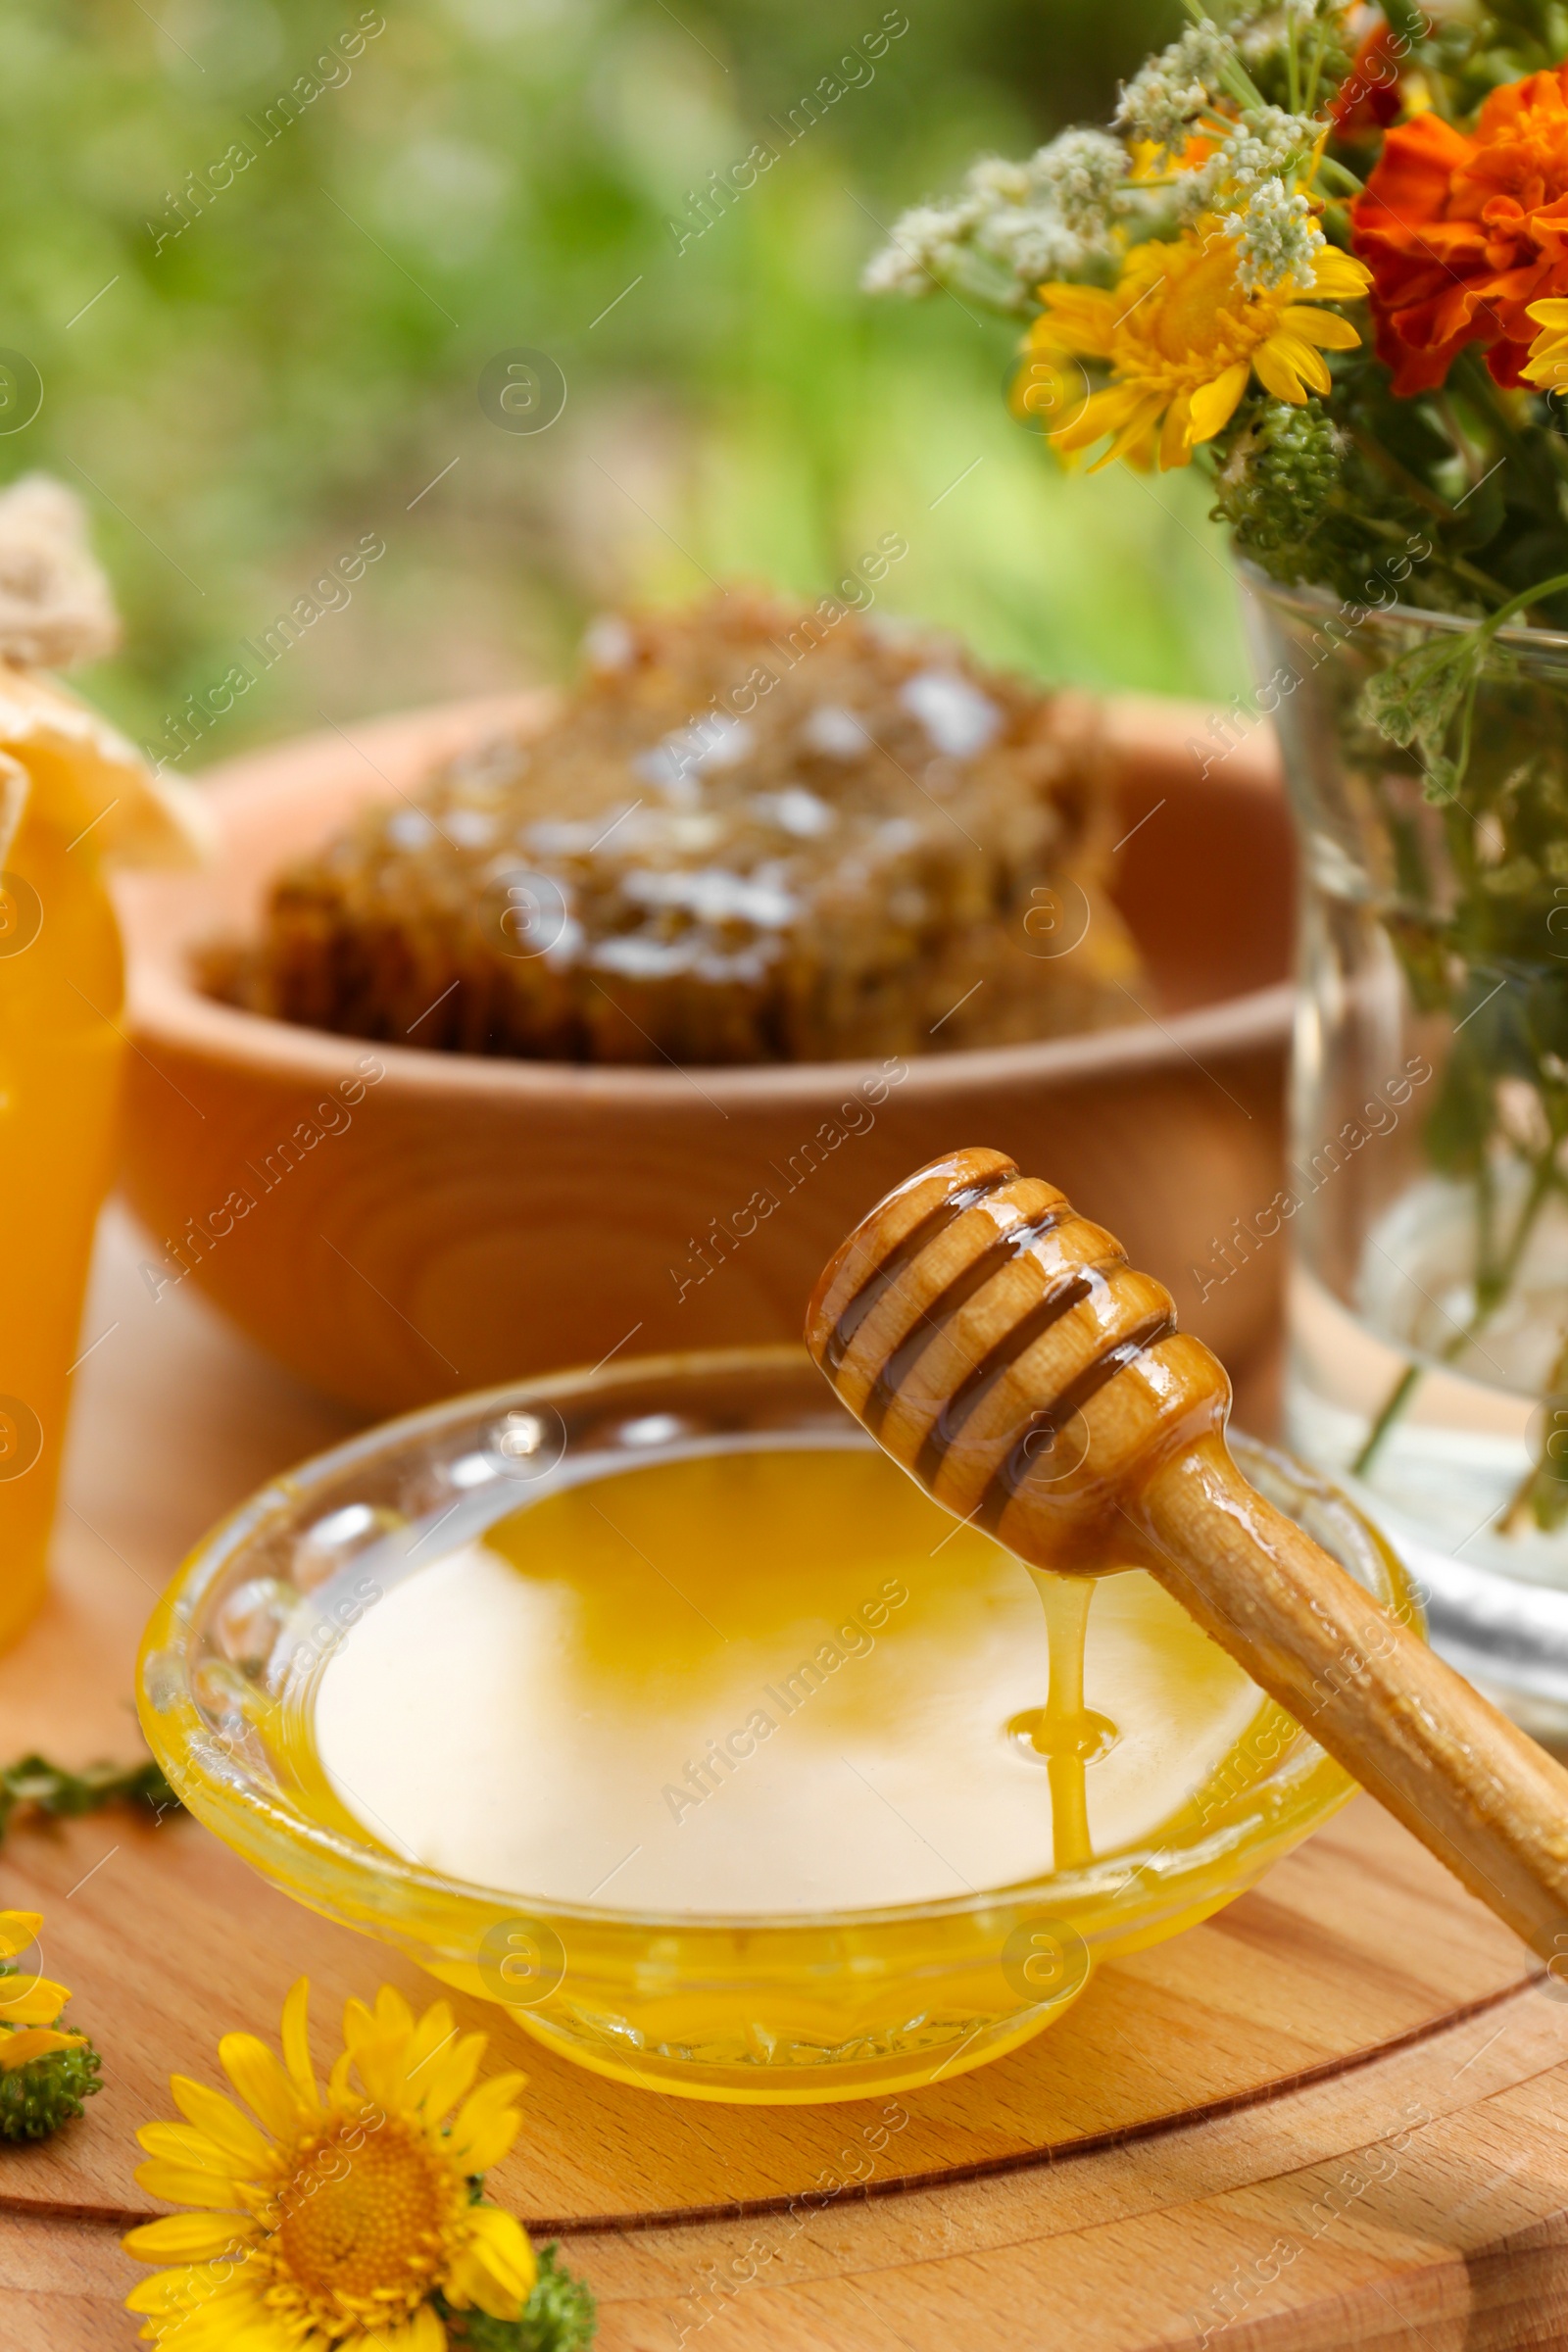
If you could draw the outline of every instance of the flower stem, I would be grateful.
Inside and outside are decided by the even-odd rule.
[[[1529,1466],[1496,1522],[1499,1532],[1512,1536],[1525,1534],[1531,1522],[1545,1530],[1560,1522],[1567,1494],[1562,1479],[1550,1469],[1553,1445],[1560,1433],[1553,1425],[1561,1405],[1547,1415],[1541,1446],[1541,1458]],[[1563,1340],[1544,1396],[1561,1399],[1568,1377],[1568,1339]]]
[[[1548,1151],[1536,1164],[1529,1191],[1505,1251],[1494,1266],[1478,1274],[1476,1305],[1469,1322],[1446,1342],[1437,1356],[1440,1364],[1450,1364],[1482,1334],[1510,1288],[1540,1210],[1555,1182],[1554,1151]],[[1391,1429],[1402,1414],[1427,1367],[1413,1360],[1404,1367],[1379,1410],[1350,1468],[1353,1475],[1365,1478]]]
[[[1237,56],[1224,73],[1225,86],[1245,109],[1260,109],[1264,103],[1261,94]],[[1203,24],[1207,20],[1207,10],[1200,0],[1183,0],[1187,12],[1195,24]]]
[[[1324,12],[1318,18],[1317,34],[1304,100],[1300,111],[1310,116],[1316,103],[1321,77],[1322,66],[1325,53],[1329,21],[1328,13]]]
[[[1351,1475],[1363,1478],[1367,1475],[1389,1431],[1402,1412],[1423,1373],[1424,1367],[1413,1361],[1406,1365],[1387,1396],[1372,1424],[1366,1439],[1350,1465]]]

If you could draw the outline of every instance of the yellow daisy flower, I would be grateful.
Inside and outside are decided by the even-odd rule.
[[[1142,243],[1129,254],[1114,291],[1055,282],[1039,289],[1046,309],[1030,329],[1025,365],[1014,390],[1014,405],[1023,415],[1044,417],[1066,413],[1069,419],[1050,434],[1054,447],[1070,459],[1112,437],[1092,471],[1119,457],[1142,468],[1157,460],[1161,470],[1189,464],[1195,447],[1216,435],[1230,418],[1253,375],[1274,397],[1301,406],[1310,390],[1327,395],[1332,381],[1321,352],[1356,348],[1361,337],[1344,318],[1303,301],[1288,276],[1279,286],[1249,295],[1236,277],[1236,245],[1216,221],[1207,220],[1173,241]],[[1335,303],[1357,299],[1371,280],[1364,265],[1331,246],[1316,256],[1314,295]],[[1108,366],[1112,383],[1084,397],[1063,364],[1085,359]]]
[[[416,2021],[402,1995],[383,1985],[372,2009],[351,1998],[344,2014],[344,2045],[323,2090],[314,2075],[307,2039],[307,1981],[299,1981],[282,2009],[282,2062],[254,2034],[228,2034],[218,2046],[220,2065],[257,2122],[221,2093],[179,2076],[171,2084],[184,2122],[154,2122],[137,2134],[150,2159],[135,2175],[149,2192],[199,2209],[135,2228],[122,2242],[138,2259],[173,2264],[134,2288],[126,2307],[145,2318],[142,2338],[173,2352],[445,2352],[448,2332],[431,2296],[507,2321],[518,2317],[537,2277],[534,2250],[514,2217],[470,2197],[468,2182],[507,2153],[522,2122],[513,2102],[525,2078],[507,2072],[472,2089],[487,2036],[457,2034],[449,2004],[438,2000]]]
[[[85,2046],[85,2036],[53,2029],[72,1996],[68,1988],[51,1981],[20,1975],[0,1977],[0,2072],[7,2073],[59,2050]],[[42,1914],[10,1910],[0,1911],[0,1960],[9,1961],[32,1943],[42,1926]]]
[[[13,1910],[0,1911],[0,1959],[9,1960],[27,1947],[42,1928],[42,1914]]]
[[[1528,359],[1520,372],[1526,380],[1544,390],[1561,390],[1568,382],[1568,299],[1546,298],[1528,305],[1526,315],[1540,329],[1530,346]]]

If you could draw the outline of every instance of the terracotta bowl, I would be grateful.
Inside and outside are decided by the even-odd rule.
[[[1272,1336],[1281,1251],[1257,1249],[1229,1280],[1214,1246],[1265,1207],[1281,1180],[1283,1081],[1291,1015],[1292,843],[1269,737],[1260,729],[1203,775],[1192,746],[1206,718],[1184,706],[1125,701],[1108,708],[1124,837],[1113,858],[1114,894],[1142,948],[1154,1018],[1078,1038],[912,1058],[891,1085],[879,1062],[731,1068],[599,1068],[467,1057],[319,1034],[208,1002],[188,977],[191,945],[253,918],[270,873],[339,826],[361,803],[412,790],[430,763],[505,722],[538,717],[542,698],[514,697],[402,715],[283,745],[218,767],[209,778],[220,848],[204,873],[127,875],[118,887],[129,957],[130,1062],[125,1187],[151,1237],[149,1284],[194,1280],[252,1336],[314,1386],[377,1414],[570,1364],[799,1338],[806,1300],[824,1257],[884,1190],[924,1160],[961,1144],[993,1144],[1061,1186],[1173,1290],[1180,1314],[1242,1375]]]

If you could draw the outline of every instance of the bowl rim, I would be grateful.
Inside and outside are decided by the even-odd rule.
[[[138,1047],[172,1050],[219,1066],[315,1088],[358,1077],[362,1058],[373,1055],[398,1096],[526,1105],[548,1099],[587,1107],[601,1103],[667,1112],[695,1093],[706,1108],[805,1103],[828,1105],[893,1063],[904,1063],[898,1084],[906,1097],[951,1099],[1020,1085],[1062,1085],[1277,1048],[1289,1039],[1295,1012],[1295,984],[1287,979],[1159,1018],[1152,1012],[1121,1026],[1004,1046],[960,1048],[950,1053],[798,1063],[599,1065],[456,1054],[305,1028],[204,997],[168,954],[137,941],[151,926],[140,898],[169,886],[168,874],[132,872],[114,878],[127,942],[126,1023]],[[320,730],[249,751],[211,769],[203,786],[221,825],[225,808],[252,808],[287,783],[287,763],[325,755],[342,730]],[[1115,759],[1171,759],[1184,732],[1211,716],[1208,707],[1175,698],[1130,695],[1100,696]],[[376,746],[401,732],[497,724],[506,712],[544,708],[549,696],[545,690],[451,701],[380,716],[357,732]],[[1278,789],[1278,771],[1264,745],[1246,743],[1237,775],[1237,791]],[[198,873],[172,877],[189,888]]]
[[[1296,987],[1287,980],[1161,1020],[1152,1014],[1126,1025],[1010,1046],[957,1049],[947,1054],[819,1062],[744,1064],[593,1065],[453,1054],[306,1029],[202,998],[157,972],[134,977],[129,998],[132,1033],[139,1044],[172,1045],[216,1063],[321,1086],[362,1076],[362,1061],[373,1057],[400,1094],[528,1102],[544,1097],[669,1109],[691,1092],[721,1103],[812,1102],[827,1105],[902,1064],[903,1076],[890,1081],[914,1095],[951,1097],[989,1091],[1004,1083],[1068,1084],[1080,1078],[1120,1076],[1208,1055],[1244,1054],[1277,1046],[1289,1039],[1295,1014]]]
[[[1084,1868],[926,1901],[821,1912],[748,1913],[669,1912],[571,1901],[483,1886],[364,1842],[276,1799],[237,1770],[210,1773],[191,1751],[190,1734],[211,1731],[192,1691],[192,1636],[203,1601],[251,1540],[344,1472],[438,1434],[443,1428],[569,1394],[612,1396],[615,1390],[653,1381],[816,1370],[803,1345],[776,1344],[633,1357],[612,1367],[578,1367],[449,1397],[359,1432],[267,1482],[216,1524],[193,1547],[160,1597],[138,1646],[134,1693],[144,1736],[176,1792],[209,1827],[208,1810],[184,1796],[193,1783],[225,1822],[237,1806],[263,1838],[280,1838],[352,1886],[368,1879],[422,1899],[568,1924],[586,1931],[758,1938],[963,1920],[1028,1902],[1034,1911],[1113,1912],[1117,1892],[1146,1874],[1174,1901],[1182,1878],[1200,1875],[1237,1849],[1237,1824],[1178,1845],[1120,1850]],[[1355,1792],[1355,1780],[1308,1736],[1254,1785],[1259,1796],[1321,1778],[1324,1789],[1304,1829],[1293,1819],[1244,1848],[1250,1863],[1308,1834]],[[1281,1449],[1244,1439],[1247,1450],[1280,1466],[1301,1491],[1329,1500],[1364,1534],[1393,1592],[1411,1604],[1420,1627],[1420,1602],[1396,1554],[1342,1490]],[[179,1678],[172,1696],[158,1701],[148,1687],[150,1670]],[[267,1868],[247,1842],[239,1850],[254,1867]]]

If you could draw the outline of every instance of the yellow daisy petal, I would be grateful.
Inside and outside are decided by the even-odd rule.
[[[1307,396],[1298,376],[1277,350],[1272,338],[1253,353],[1252,366],[1260,381],[1273,396],[1295,405],[1304,405]]]
[[[254,2034],[234,2033],[220,2038],[218,2053],[220,2062],[237,2093],[251,2107],[267,2130],[278,2137],[292,2133],[300,2120],[300,2106],[288,2077],[273,2052]]]
[[[270,2143],[253,2123],[223,2094],[187,2077],[171,2077],[171,2087],[174,2102],[192,2126],[234,2161],[242,2179],[262,2178],[269,2164]]]
[[[1164,401],[1159,394],[1147,394],[1112,440],[1110,447],[1091,465],[1090,471],[1098,471],[1123,458],[1141,470],[1146,470],[1153,459],[1153,436],[1164,407]]]
[[[1068,453],[1090,448],[1106,434],[1119,430],[1126,420],[1145,407],[1147,395],[1137,386],[1117,385],[1092,394],[1079,416],[1050,435],[1053,448]]]
[[[1521,373],[1527,380],[1541,388],[1548,388],[1561,384],[1568,375],[1568,336],[1551,341],[1544,337],[1541,343],[1532,346],[1530,358],[1522,367]]]
[[[411,2007],[403,1995],[392,1986],[383,1984],[378,1991],[375,2004],[375,2023],[379,2034],[388,2036],[409,2036],[413,2034],[415,2022]]]
[[[1313,391],[1326,395],[1332,390],[1332,378],[1326,364],[1317,350],[1298,336],[1280,328],[1263,347],[1283,363]]]
[[[131,2230],[122,2241],[126,2251],[145,2261],[185,2263],[211,2261],[236,2248],[256,2242],[260,2228],[252,2217],[234,2214],[193,2213],[163,2217]]]
[[[345,2004],[344,2036],[361,2083],[370,2099],[387,2108],[402,2105],[414,2021],[408,2003],[389,1986],[380,1988],[373,2011],[353,1997]]]
[[[284,2065],[302,2107],[313,2114],[319,2109],[319,2099],[308,2043],[308,1979],[301,1978],[291,1988],[284,2002],[281,2024],[281,2040]]]
[[[537,2277],[537,2262],[528,2239],[514,2218],[496,2208],[482,2206],[473,2210],[470,2241],[451,2268],[446,2289],[460,2309],[473,2304],[497,2321],[516,2320]]]
[[[531,2242],[517,2220],[506,2210],[483,2202],[472,2210],[469,2251],[477,2257],[502,2288],[523,2300],[532,2292],[538,2274],[537,2258]]]
[[[298,2332],[266,2307],[259,2283],[220,2288],[210,2295],[196,2298],[161,2322],[150,2322],[147,2330],[167,2352],[305,2352],[305,2346],[322,2345],[322,2338],[314,2334],[302,2343]]]
[[[406,2075],[406,2043],[378,2036],[362,2041],[353,2052],[354,2069],[368,2097],[382,2108],[393,2109],[401,2107],[404,2098]]]
[[[465,2035],[421,2072],[416,2066],[410,2071],[410,2090],[417,2095],[420,2112],[431,2122],[438,2121],[463,2100],[472,2087],[488,2039],[482,2033]]]
[[[444,2053],[452,2048],[459,2035],[449,2003],[438,2001],[430,2006],[416,2024],[408,2040],[406,2057],[409,2082],[421,2106],[425,2104],[430,2075]]]
[[[1191,464],[1190,431],[1191,402],[1188,396],[1184,395],[1171,403],[1160,429],[1158,449],[1158,463],[1161,472]]]
[[[510,2152],[521,2129],[522,2116],[514,2110],[497,2117],[473,2132],[467,2144],[466,2164],[475,2174],[483,2173],[499,2162]]]
[[[1304,305],[1290,305],[1280,313],[1280,325],[1308,343],[1322,349],[1347,350],[1357,348],[1362,338],[1350,322],[1335,314]]]
[[[124,2308],[141,2314],[156,2315],[180,2308],[182,2303],[194,2296],[208,2291],[219,2274],[209,2266],[186,2266],[161,2271],[137,2282],[125,2300]]]
[[[226,2212],[234,2211],[238,2203],[232,2179],[196,2166],[180,2164],[158,2155],[135,2168],[134,2179],[150,2194],[169,2202]]]
[[[157,2121],[140,2128],[135,2135],[139,2144],[149,2155],[200,2170],[232,2180],[236,2179],[234,2157],[208,2135],[190,2124]]]
[[[526,2079],[521,2073],[508,2072],[490,2079],[467,2098],[452,2126],[450,2144],[453,2154],[466,2173],[484,2170],[483,2166],[473,2161],[472,2151],[481,2133],[488,2134],[495,2124],[504,2114],[512,2112],[512,2102],[524,2085]]]
[[[42,1926],[42,1914],[18,1910],[0,1910],[0,1958],[10,1959],[25,1949],[36,1937]]]
[[[1047,308],[1031,329],[1030,342],[1037,347],[1102,358],[1109,353],[1118,308],[1117,297],[1108,291],[1063,283],[1052,283],[1040,287],[1040,298]]]
[[[1325,246],[1315,256],[1313,262],[1314,282],[1311,291],[1317,298],[1335,301],[1355,300],[1364,294],[1372,281],[1372,272],[1364,263],[1335,247]]]
[[[444,2325],[431,2307],[427,2304],[420,2306],[410,2323],[397,2326],[369,2327],[366,2332],[354,2339],[355,2352],[445,2352],[449,2339]],[[302,2352],[312,2352],[307,2346]]]
[[[1191,399],[1190,440],[1193,444],[1209,441],[1228,422],[1245,392],[1250,378],[1250,364],[1244,360],[1234,364],[1213,380],[1194,393]]]
[[[1073,358],[1037,351],[1027,357],[1013,380],[1008,397],[1010,413],[1021,421],[1047,425],[1051,419],[1070,416],[1089,389],[1082,363]]]
[[[18,2026],[53,2024],[73,1996],[63,1985],[44,1979],[0,1980],[0,2023]]]
[[[343,2030],[345,2044],[351,2050],[364,2040],[373,2036],[376,2029],[372,2012],[357,1996],[350,1996],[345,2003]]]
[[[1526,316],[1544,327],[1559,330],[1568,329],[1568,298],[1545,298],[1526,306]],[[0,1917],[0,1930],[3,1930],[3,1917]]]
[[[0,2072],[11,2072],[37,2058],[64,2049],[85,2046],[86,2037],[42,2027],[28,2027],[0,2037]]]

